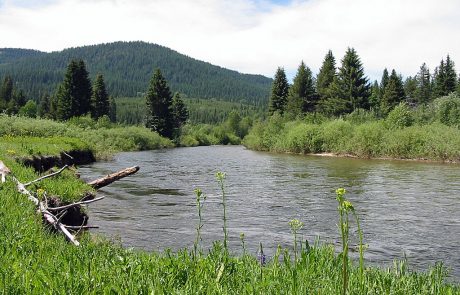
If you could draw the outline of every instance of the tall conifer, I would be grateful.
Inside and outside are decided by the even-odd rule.
[[[339,112],[349,113],[359,108],[369,109],[369,97],[370,95],[368,79],[364,74],[364,69],[357,53],[353,48],[348,48],[347,52],[342,60],[342,64],[338,72],[337,77],[331,86],[332,95],[341,110]]]
[[[321,100],[322,99],[326,99],[329,94],[329,90],[330,86],[333,81],[336,74],[336,63],[335,59],[331,50],[329,50],[325,57],[322,65],[317,76],[316,83],[316,88]]]
[[[415,97],[418,104],[426,104],[430,101],[432,94],[432,88],[431,77],[429,69],[425,63],[424,62],[420,68],[420,69],[415,78],[416,78],[416,88]]]
[[[94,83],[93,88],[91,99],[91,116],[93,119],[97,119],[105,115],[109,115],[110,108],[109,99],[105,84],[103,74],[98,74]]]
[[[298,68],[296,76],[294,78],[292,86],[289,89],[289,94],[287,102],[286,111],[294,115],[297,115],[301,113],[310,112],[314,110],[317,103],[318,97],[316,92],[312,73],[310,69],[302,61]]]
[[[274,79],[272,86],[270,99],[269,110],[269,115],[271,115],[275,112],[283,113],[285,109],[287,101],[289,86],[284,69],[278,66]]]
[[[435,73],[433,77],[433,97],[435,98],[447,95],[452,92],[456,91],[457,85],[457,75],[455,71],[455,66],[453,62],[448,54],[445,63],[442,59],[440,65],[437,69],[436,67]]]
[[[385,88],[382,99],[381,104],[381,110],[383,114],[387,114],[397,105],[405,99],[405,95],[404,88],[401,76],[398,75],[394,69],[393,69],[389,78],[388,83]]]
[[[90,110],[91,87],[91,83],[88,76],[84,62],[81,60],[72,60],[69,64],[67,68],[63,83],[61,84],[56,95],[57,99],[56,117],[60,120],[66,120],[74,116],[79,116],[87,114]]]
[[[170,90],[164,77],[159,69],[157,69],[154,74],[150,82],[150,83],[146,98],[147,110],[147,114],[146,127],[147,127],[165,137],[172,138],[173,131],[172,99]]]
[[[182,99],[179,92],[176,92],[173,97],[172,102],[172,113],[174,120],[174,128],[180,128],[187,120],[189,116],[189,112]]]
[[[115,100],[112,96],[110,96],[109,101],[109,117],[111,122],[115,123],[117,120],[117,106]]]

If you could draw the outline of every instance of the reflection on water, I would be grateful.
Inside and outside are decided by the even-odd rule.
[[[90,180],[129,166],[138,165],[142,168],[137,174],[99,190],[107,198],[90,206],[90,223],[101,226],[98,231],[108,236],[119,236],[125,246],[159,250],[167,248],[175,250],[193,245],[197,217],[193,190],[200,187],[208,197],[203,208],[203,243],[206,248],[214,241],[222,239],[222,212],[219,188],[214,176],[217,171],[226,171],[227,208],[230,246],[234,252],[241,251],[239,235],[244,232],[248,249],[255,253],[261,241],[270,256],[278,244],[286,248],[292,244],[288,221],[296,217],[305,223],[302,233],[310,242],[319,236],[322,241],[338,244],[337,211],[334,190],[339,187],[344,187],[350,192],[347,196],[354,204],[362,221],[365,243],[370,246],[365,255],[368,262],[388,265],[395,258],[407,257],[410,265],[417,269],[424,269],[438,261],[444,261],[458,281],[460,277],[460,255],[458,251],[460,242],[460,167],[456,165],[389,161],[349,159],[260,153],[247,150],[242,147],[213,146],[209,147],[183,148],[143,152],[122,153],[116,156],[114,161],[97,163],[80,169],[85,179]],[[356,244],[355,232],[352,238]]]

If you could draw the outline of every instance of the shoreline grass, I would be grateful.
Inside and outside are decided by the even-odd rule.
[[[2,142],[15,141],[19,142],[22,141],[26,146],[30,142],[38,141],[34,144],[42,154],[47,152],[44,145],[48,145],[51,153],[55,152],[51,145],[59,146],[59,140],[64,144],[76,145],[79,148],[83,147],[90,148],[98,159],[107,159],[117,152],[147,150],[173,147],[174,145],[171,140],[164,138],[144,127],[132,126],[122,126],[110,124],[109,122],[99,121],[95,122],[86,117],[74,118],[67,122],[58,122],[46,119],[35,119],[23,117],[11,116],[0,114],[0,136]],[[49,144],[44,141],[39,140],[46,137]],[[67,146],[58,147],[63,151]]]
[[[248,148],[255,150],[275,152],[303,154],[318,154],[335,155],[362,158],[385,159],[403,159],[446,162],[460,162],[460,129],[434,122],[428,125],[415,125],[394,130],[387,127],[384,120],[362,123],[354,123],[341,119],[337,119],[311,123],[305,120],[287,121],[276,115],[266,122],[256,124],[242,143]]]

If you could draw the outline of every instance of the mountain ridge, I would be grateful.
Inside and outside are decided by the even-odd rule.
[[[190,97],[211,98],[255,104],[264,104],[268,101],[268,97],[272,80],[261,75],[244,74],[202,61],[193,58],[161,45],[140,41],[116,42],[68,48],[61,51],[54,51],[49,53],[27,49],[12,49],[0,48],[0,78],[6,75],[10,75],[20,89],[23,89],[27,96],[31,96],[35,99],[44,92],[53,93],[63,78],[66,67],[71,59],[80,58],[84,60],[92,80],[98,72],[104,75],[109,92],[115,96],[138,96],[147,91],[149,81],[155,68],[160,68],[168,81],[172,91],[178,91]],[[8,51],[8,54],[3,54],[3,59],[1,53]]]

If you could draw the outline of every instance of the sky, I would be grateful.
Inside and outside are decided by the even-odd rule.
[[[424,61],[432,71],[448,53],[453,61],[459,61],[456,69],[460,71],[460,0],[454,0],[40,0],[0,0],[0,47],[26,48],[47,51],[57,51],[65,48],[119,41],[144,41],[162,45],[197,59],[244,73],[259,74],[272,77],[279,66],[284,68],[291,80],[302,60],[317,74],[328,49],[332,50],[338,65],[348,47],[355,48],[370,79],[379,79],[384,68],[394,69],[404,76],[415,75]]]

